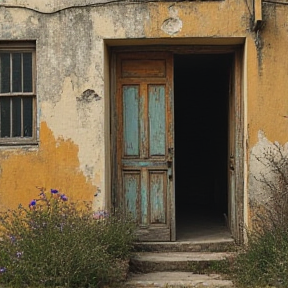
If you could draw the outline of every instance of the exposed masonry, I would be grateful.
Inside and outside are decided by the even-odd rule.
[[[161,27],[161,29],[165,32],[170,35],[173,35],[181,31],[182,27],[182,21],[178,18],[169,18],[164,21]]]
[[[272,143],[264,135],[263,131],[259,131],[258,136],[259,141],[252,149],[250,155],[250,162],[249,169],[250,167],[249,185],[250,189],[249,200],[252,205],[260,206],[264,206],[268,204],[271,197],[271,190],[263,181],[271,183],[277,187],[277,174],[273,168],[270,161],[271,155],[278,165],[282,165],[280,161],[283,161],[283,157],[288,157],[288,143],[282,145],[277,142]]]
[[[178,11],[174,4],[172,4],[169,8],[169,13],[171,17],[164,20],[162,25],[161,28],[164,32],[170,35],[172,35],[176,34],[181,31],[183,25],[182,21],[178,16]]]
[[[101,99],[101,98],[95,91],[91,89],[88,89],[86,90],[82,93],[80,97],[76,97],[77,101],[84,103],[88,103],[93,101],[93,100],[97,101]]]

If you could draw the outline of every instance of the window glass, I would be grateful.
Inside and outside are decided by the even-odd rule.
[[[12,100],[12,119],[13,117],[12,124],[12,128],[13,132],[12,133],[12,137],[20,137],[21,135],[21,98],[19,97],[13,97]]]
[[[23,92],[32,92],[32,57],[32,53],[23,53],[23,71],[24,69],[23,76]]]
[[[21,68],[21,53],[13,53],[12,56],[12,80],[13,86],[12,91],[15,92],[21,92],[22,90],[21,84],[22,82],[21,75],[22,77]]]
[[[1,99],[0,97],[0,101],[1,111],[0,109],[1,115],[0,119],[1,121],[1,137],[10,137],[10,97],[2,97]]]
[[[10,91],[10,53],[0,53],[0,74],[1,72],[0,79],[0,93],[9,93]]]
[[[32,133],[33,109],[33,101],[32,97],[24,97],[23,100],[23,117],[24,137],[32,137]]]

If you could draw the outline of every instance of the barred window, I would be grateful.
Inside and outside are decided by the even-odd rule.
[[[0,144],[22,144],[35,142],[36,138],[36,106],[35,75],[35,44],[29,42],[20,44],[16,42],[12,43],[0,43]]]

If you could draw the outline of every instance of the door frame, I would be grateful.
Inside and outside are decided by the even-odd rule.
[[[229,135],[233,135],[234,141],[233,145],[229,144],[229,152],[232,147],[234,153],[233,166],[233,171],[236,171],[232,178],[228,174],[228,179],[232,180],[233,192],[228,192],[228,222],[231,233],[237,243],[244,243],[244,148],[244,108],[243,83],[243,56],[244,52],[243,45],[219,45],[215,46],[207,45],[192,45],[178,46],[168,45],[166,46],[127,46],[111,47],[110,70],[110,90],[111,94],[110,101],[110,117],[111,169],[111,201],[112,209],[116,208],[117,176],[117,159],[115,151],[117,146],[116,123],[116,113],[115,109],[116,93],[116,67],[117,53],[123,52],[150,51],[168,51],[176,54],[227,54],[232,53],[234,56],[231,78],[231,86],[229,98],[229,122],[234,123],[230,127]],[[173,230],[171,239],[176,239],[176,221],[175,217],[171,221]],[[174,181],[172,197],[171,201],[174,201],[175,207],[175,181]],[[230,173],[231,163],[229,162],[230,156],[228,154],[228,169],[227,173]]]

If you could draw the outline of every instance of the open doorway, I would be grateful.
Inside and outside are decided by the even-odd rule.
[[[198,47],[186,47],[171,47],[171,51],[153,50],[146,51],[128,48],[114,49],[112,57],[112,73],[114,80],[111,86],[111,97],[112,172],[112,197],[115,207],[125,207],[137,220],[140,241],[152,241],[213,240],[233,237],[239,243],[243,242],[243,230],[240,224],[243,223],[244,192],[244,140],[243,102],[242,91],[243,52],[241,47]]]
[[[230,235],[228,228],[228,172],[229,106],[229,92],[230,74],[232,70],[233,54],[180,54],[174,55],[174,109],[175,131],[175,187],[176,209],[176,236],[178,240],[194,237],[209,237],[217,234]]]

